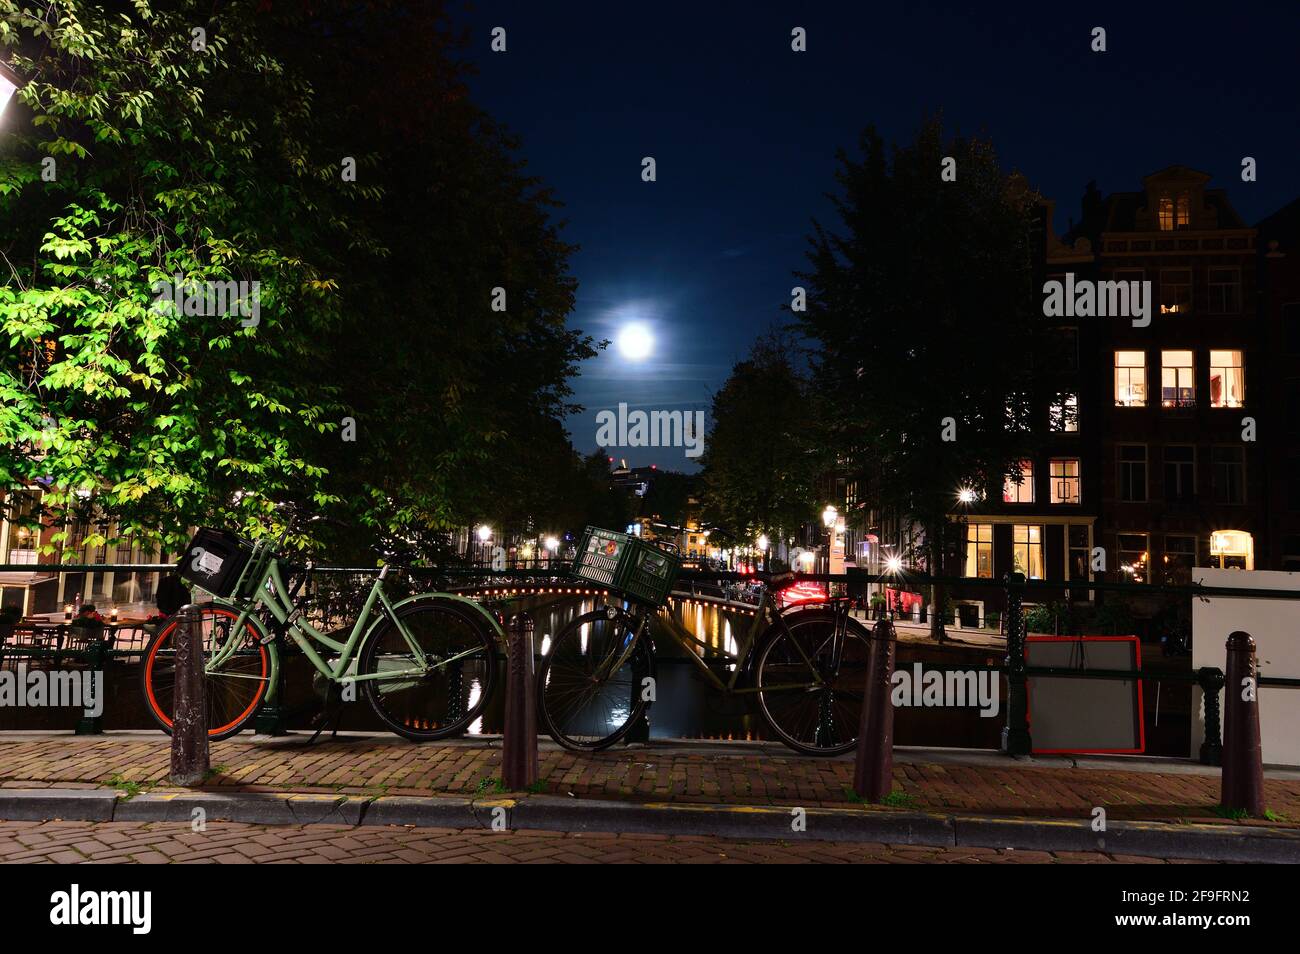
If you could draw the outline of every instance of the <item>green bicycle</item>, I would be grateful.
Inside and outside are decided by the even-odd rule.
[[[219,598],[200,607],[209,739],[225,739],[243,730],[264,703],[275,703],[281,662],[280,639],[287,635],[322,676],[331,683],[360,685],[378,718],[397,734],[416,741],[432,741],[463,733],[490,701],[497,679],[496,641],[504,636],[496,619],[479,604],[456,594],[428,592],[391,602],[383,587],[390,568],[383,565],[350,632],[322,633],[307,620],[285,578],[290,567],[277,553],[285,538],[271,546],[264,540],[249,542],[222,530],[200,529],[181,558],[180,576]],[[141,669],[146,706],[165,732],[171,732],[176,680],[175,647],[178,619],[172,618],[147,644]],[[276,622],[272,632],[262,620],[263,612]]]

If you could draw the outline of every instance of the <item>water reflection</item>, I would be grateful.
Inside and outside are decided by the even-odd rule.
[[[763,740],[763,723],[746,696],[726,696],[707,683],[684,653],[691,652],[708,660],[721,680],[727,681],[736,665],[720,656],[717,651],[737,652],[738,642],[730,615],[707,603],[680,604],[676,609],[678,622],[713,651],[707,651],[700,645],[684,650],[666,632],[657,617],[650,626],[656,654],[656,700],[649,710],[650,737],[725,740]],[[506,615],[526,611],[535,619],[535,650],[540,656],[551,651],[556,636],[575,618],[608,604],[602,599],[568,597],[560,600],[532,597],[503,606]],[[471,730],[476,733],[495,733],[501,731],[504,691],[493,700]],[[609,711],[601,713],[612,721],[626,718],[628,706],[609,701]],[[580,652],[593,651],[591,623],[581,626]],[[736,619],[736,626],[744,631],[753,620],[749,616]]]

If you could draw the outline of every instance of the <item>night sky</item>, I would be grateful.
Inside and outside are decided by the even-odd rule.
[[[947,132],[988,134],[1004,161],[1057,203],[1057,231],[1065,231],[1090,178],[1106,193],[1141,189],[1141,177],[1176,162],[1208,172],[1250,225],[1300,195],[1297,53],[1300,48],[1300,4],[1160,4],[1143,13],[1131,3],[960,7],[926,3],[481,3],[458,9],[457,21],[470,29],[471,90],[477,101],[521,137],[530,171],[549,183],[566,206],[564,238],[583,247],[570,263],[580,286],[572,325],[603,339],[631,320],[648,324],[657,339],[651,359],[632,364],[612,347],[585,365],[574,391],[587,412],[568,421],[576,447],[586,452],[596,447],[594,413],[621,401],[647,409],[703,409],[757,334],[784,320],[794,270],[801,268],[811,217],[828,220],[836,148],[853,146],[863,126],[874,122],[887,139],[910,139],[924,115],[942,109]],[[631,463],[694,470],[680,449],[611,450]],[[1258,182],[1240,182],[1242,156],[1258,160]],[[506,28],[508,52],[489,52],[491,29]],[[807,28],[808,52],[792,53],[790,30]],[[1091,52],[1091,30],[1106,27],[1108,53]],[[643,156],[656,158],[658,182],[641,181]]]

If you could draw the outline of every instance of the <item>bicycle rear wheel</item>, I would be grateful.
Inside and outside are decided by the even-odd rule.
[[[214,741],[227,738],[239,732],[253,716],[269,688],[270,659],[268,649],[250,618],[246,620],[242,632],[237,633],[234,652],[219,669],[205,671],[205,704],[209,739]],[[173,616],[147,644],[141,668],[143,695],[151,715],[168,734],[172,732],[176,677],[175,638],[178,631],[178,618]],[[205,662],[230,639],[239,613],[235,608],[205,603],[201,608],[200,627]]]
[[[576,617],[555,637],[536,675],[540,717],[549,735],[564,748],[576,751],[598,751],[619,742],[643,715],[647,705],[643,690],[643,680],[651,674],[651,659],[644,634],[638,637],[636,620],[622,612],[602,609]],[[636,641],[630,654],[625,654],[631,640]]]
[[[835,640],[836,615],[825,609],[806,609],[790,613],[767,629],[756,663],[756,683],[761,713],[775,736],[787,746],[804,754],[833,756],[853,749],[859,731],[867,662],[870,650],[869,633],[853,619],[846,620],[841,640]]]
[[[415,604],[398,611],[398,617],[432,667],[426,673],[361,680],[374,712],[393,732],[415,741],[430,741],[458,735],[469,729],[492,697],[498,675],[494,635],[486,623],[449,601],[433,601]],[[367,640],[358,660],[358,674],[366,675],[419,669],[419,661],[405,637],[391,620],[385,620]]]

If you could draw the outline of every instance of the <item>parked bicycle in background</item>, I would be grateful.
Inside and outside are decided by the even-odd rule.
[[[623,595],[622,605],[615,602],[575,618],[554,637],[536,675],[541,723],[555,741],[567,749],[593,751],[610,747],[624,738],[652,704],[656,651],[650,623],[668,598],[680,564],[677,554],[626,534],[588,527],[579,545],[573,575]],[[750,629],[739,638],[736,652],[715,649],[675,626],[666,629],[714,688],[727,694],[752,695],[773,735],[792,749],[810,755],[836,755],[853,749],[859,728],[870,633],[850,616],[847,598],[780,605],[781,585],[793,582],[794,574],[773,577],[760,598]],[[731,671],[724,680],[711,662]]]

